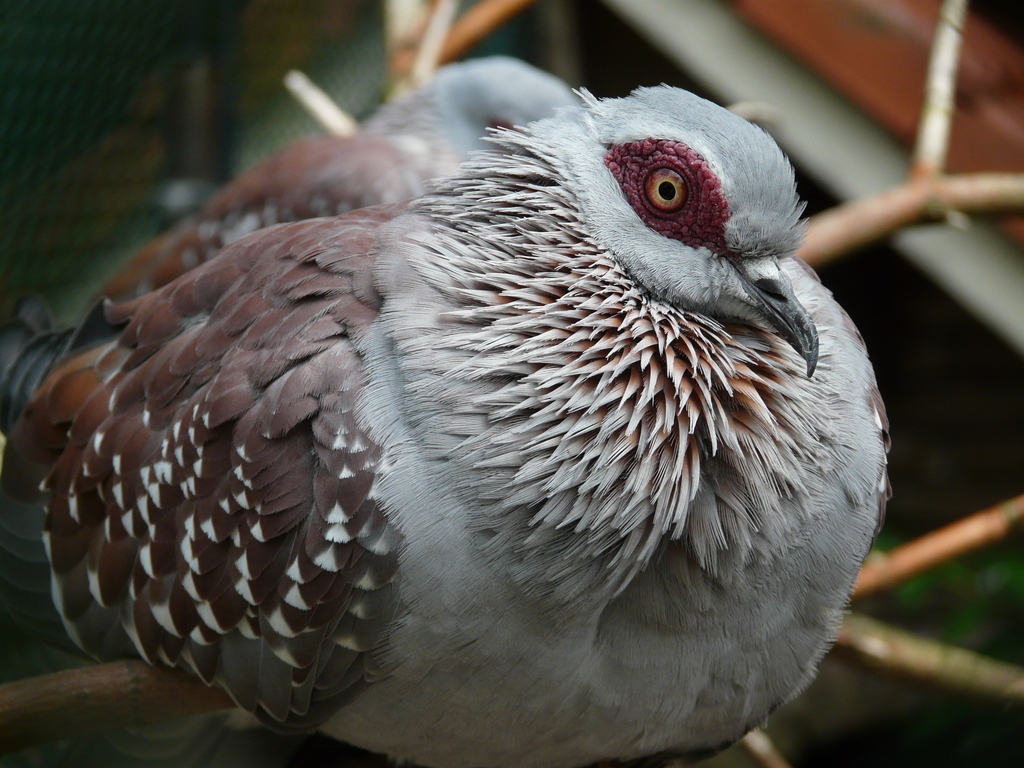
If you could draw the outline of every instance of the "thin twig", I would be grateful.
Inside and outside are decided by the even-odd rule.
[[[445,40],[439,56],[439,63],[444,64],[459,59],[499,27],[526,9],[538,0],[481,0],[464,13],[453,25]],[[409,51],[398,53],[393,61],[392,74],[400,78],[412,69],[414,57]]]
[[[853,597],[860,599],[897,585],[931,568],[982,547],[1003,539],[1018,525],[1024,522],[1024,494],[973,514],[896,548],[887,553],[875,553],[866,561],[855,583]]]
[[[963,26],[966,15],[968,0],[945,0],[942,6],[936,32],[933,39],[919,129],[909,178],[913,179],[940,174],[944,166],[948,148],[951,122],[955,106],[955,90],[956,74],[959,62]]]
[[[889,236],[909,225],[944,219],[951,210],[967,214],[992,214],[1024,211],[1024,174],[977,173],[960,175],[924,177],[870,197],[836,206],[811,218],[805,244],[799,254],[808,263],[817,266]]]
[[[426,4],[424,0],[385,0],[383,7],[384,26],[386,47],[389,55],[393,57],[398,50],[408,47],[414,43],[415,29],[421,23]]]
[[[791,764],[778,750],[768,735],[762,729],[754,729],[745,735],[740,742],[747,752],[761,768],[792,768]]]
[[[482,0],[467,11],[452,29],[446,40],[441,55],[442,64],[453,61],[462,57],[496,29],[532,5],[537,0]]]
[[[291,70],[285,76],[284,83],[291,94],[316,121],[330,133],[340,136],[349,136],[356,132],[358,125],[355,120],[340,108],[327,93],[322,90],[303,73],[297,70]]]
[[[205,686],[199,679],[180,670],[151,666],[140,660],[127,660],[77,668],[0,685],[0,755],[36,744],[64,739],[107,729],[138,726],[192,714],[215,711],[234,707],[232,700],[222,689]]]
[[[457,9],[457,0],[437,0],[421,39],[409,77],[409,85],[414,88],[429,80],[439,66],[442,48],[453,23]]]
[[[904,679],[926,684],[953,694],[990,701],[1000,704],[1024,704],[1024,667],[999,661],[971,651],[928,639],[859,614],[848,615],[839,635],[834,652],[838,659]]]

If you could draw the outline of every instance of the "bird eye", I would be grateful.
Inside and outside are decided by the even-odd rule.
[[[678,172],[668,168],[660,168],[652,171],[647,177],[645,184],[646,198],[657,213],[670,214],[680,211],[686,204],[689,194],[687,185]]]

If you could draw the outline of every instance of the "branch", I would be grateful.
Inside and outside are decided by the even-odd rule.
[[[415,48],[417,26],[421,26],[425,11],[426,0],[384,0],[383,7],[385,42],[388,55],[391,60],[402,50]]]
[[[1015,526],[1024,522],[1024,494],[973,514],[896,548],[887,553],[875,553],[865,562],[855,583],[853,598],[860,599],[892,587],[944,562],[1005,538]]]
[[[330,133],[339,136],[349,136],[356,132],[358,125],[355,120],[340,108],[327,93],[322,90],[303,73],[297,70],[291,70],[284,76],[284,83],[291,94],[308,113],[324,128]]]
[[[950,693],[991,701],[1000,704],[1024,704],[1024,667],[998,661],[971,651],[931,640],[862,615],[850,614],[839,633],[834,651],[838,659],[900,678],[926,684]]]
[[[151,666],[141,660],[126,660],[77,668],[0,685],[0,754],[15,751],[36,744],[84,735],[103,730],[144,725],[187,715],[235,707],[229,695],[219,688],[209,687],[184,671]]]
[[[481,0],[460,17],[449,31],[439,55],[439,63],[443,64],[459,59],[499,27],[533,4],[537,0]],[[396,55],[392,70],[396,77],[402,77],[412,70],[414,60],[412,52],[404,51]]]
[[[767,734],[762,729],[754,729],[746,734],[740,742],[747,752],[761,768],[792,768],[791,764],[778,750]]]
[[[458,5],[456,0],[437,0],[419,44],[408,79],[408,87],[416,87],[429,80],[439,66],[442,49],[455,17]]]
[[[1024,212],[1024,174],[979,173],[962,175],[922,177],[877,195],[843,204],[818,214],[810,219],[806,241],[799,254],[805,261],[816,267],[884,238],[909,225],[945,219],[951,211],[981,214]]]
[[[920,124],[910,174],[911,179],[937,175],[942,172],[948,149],[951,122],[955,105],[955,83],[962,38],[962,32],[968,0],[944,0],[931,51]]]

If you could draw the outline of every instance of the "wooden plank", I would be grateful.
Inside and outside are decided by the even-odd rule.
[[[941,0],[730,0],[742,18],[775,41],[875,119],[907,147],[912,144],[915,136],[931,40]],[[966,22],[948,167],[952,171],[1024,171],[1024,49],[974,11]]]

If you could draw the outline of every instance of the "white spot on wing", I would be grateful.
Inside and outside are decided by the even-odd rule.
[[[293,584],[284,597],[284,601],[294,607],[304,610],[308,610],[310,607],[302,597],[298,584]]]
[[[154,603],[151,605],[153,617],[165,630],[178,637],[182,637],[181,632],[174,623],[168,605],[165,601],[164,603]]]
[[[253,578],[248,566],[246,553],[244,552],[235,560],[235,564],[241,576],[248,581]]]
[[[188,594],[197,602],[200,598],[194,582],[192,571],[190,570],[185,572],[183,576],[180,580],[180,582]]]
[[[168,460],[156,462],[153,466],[153,470],[156,480],[161,483],[168,484],[172,483],[171,479],[172,465]]]
[[[314,564],[327,571],[338,572],[338,562],[332,547],[328,547],[325,551],[321,553],[313,559]]]
[[[363,590],[375,590],[381,587],[382,583],[373,576],[371,570],[367,570],[365,574],[352,584],[357,588]]]
[[[340,504],[336,502],[329,512],[326,518],[326,522],[329,524],[336,524],[345,523],[350,520],[350,516],[346,514]]]
[[[149,515],[149,495],[144,495],[136,498],[136,507],[143,519],[147,524],[151,522]]]
[[[358,641],[354,633],[350,632],[341,632],[332,636],[332,640],[339,646],[350,650],[360,652],[365,650]]]
[[[240,579],[234,582],[234,586],[239,595],[251,605],[255,605],[256,603],[249,584],[245,579]]]
[[[204,623],[209,627],[221,633],[229,631],[231,627],[222,626],[218,621],[209,602],[204,600],[201,600],[196,603],[197,612]]]
[[[151,578],[156,578],[152,560],[151,542],[147,542],[139,549],[139,560],[146,574]]]
[[[268,623],[276,632],[284,637],[296,637],[299,633],[291,628],[285,620],[279,605],[267,616]]]
[[[343,525],[330,525],[325,532],[325,540],[338,543],[346,543],[352,540],[352,537]]]

